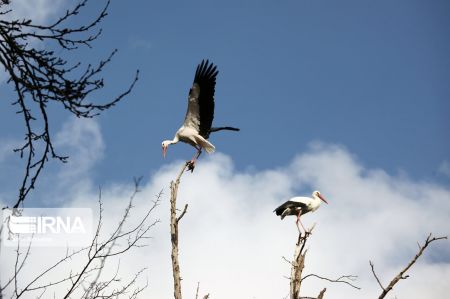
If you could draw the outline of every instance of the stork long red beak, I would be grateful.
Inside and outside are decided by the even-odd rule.
[[[163,146],[162,149],[163,158],[165,158],[167,150],[167,146]]]
[[[318,194],[318,197],[327,204],[329,203],[324,199],[324,196],[323,198],[321,194]]]

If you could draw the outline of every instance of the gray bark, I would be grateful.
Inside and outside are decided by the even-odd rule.
[[[177,217],[176,208],[176,204],[178,189],[181,177],[185,170],[188,165],[189,164],[185,163],[180,172],[175,181],[172,181],[170,186],[171,192],[170,205],[171,203],[170,213],[170,217],[171,221],[170,228],[172,248],[171,254],[173,274],[174,284],[174,299],[182,299],[181,286],[181,280],[179,260],[178,253],[179,253],[178,240],[178,224],[181,219],[185,214],[187,210],[188,205],[185,205],[184,209],[179,217]]]

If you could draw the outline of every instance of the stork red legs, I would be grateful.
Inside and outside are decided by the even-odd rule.
[[[190,161],[188,163],[188,167],[187,171],[191,171],[191,173],[192,173],[195,167],[195,164],[197,160],[201,154],[202,153],[202,149],[200,148]]]
[[[296,222],[297,227],[300,233],[300,231],[301,231],[298,225],[298,223],[300,223],[304,231],[306,232],[306,230],[302,223],[300,219],[300,217],[302,213],[302,209],[300,207]]]

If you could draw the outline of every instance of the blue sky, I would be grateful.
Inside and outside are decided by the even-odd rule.
[[[286,164],[311,141],[317,140],[344,145],[366,165],[395,173],[405,173],[415,178],[450,183],[437,169],[450,158],[450,143],[447,136],[450,125],[448,118],[450,90],[448,79],[450,75],[450,4],[446,1],[339,1],[286,1],[282,4],[271,1],[224,2],[196,1],[187,3],[145,2],[132,4],[116,1],[111,6],[109,15],[103,24],[104,33],[92,48],[69,54],[76,59],[87,59],[94,62],[118,47],[119,53],[105,72],[106,88],[98,97],[113,95],[126,87],[136,69],[141,71],[140,80],[132,94],[115,108],[99,118],[107,147],[104,157],[95,168],[96,178],[101,185],[111,180],[124,181],[135,175],[143,175],[173,159],[188,159],[193,151],[186,145],[171,146],[166,161],[161,158],[160,141],[172,137],[184,119],[187,92],[192,82],[196,65],[204,58],[208,58],[218,65],[220,71],[216,91],[216,109],[215,124],[239,126],[243,131],[238,134],[225,132],[210,137],[219,151],[231,155],[239,169],[264,169]],[[20,123],[21,119],[10,111],[8,100],[2,102],[2,136],[16,136],[21,132],[8,128],[5,123]],[[80,21],[95,14],[100,5],[100,1],[90,5]],[[53,129],[59,128],[68,114],[55,116]]]
[[[119,146],[108,147],[109,161],[100,167],[101,171],[112,173],[116,168],[141,173],[148,168],[161,165],[159,142],[174,134],[184,118],[186,97],[196,64],[203,58],[209,58],[217,64],[220,71],[217,86],[215,123],[239,126],[243,131],[239,134],[225,133],[211,137],[219,150],[232,156],[240,168],[254,167],[261,169],[285,164],[312,139],[344,144],[366,164],[393,172],[403,171],[417,178],[434,180],[440,164],[449,159],[450,145],[448,138],[449,123],[450,71],[450,4],[445,1],[429,3],[421,1],[339,1],[288,1],[283,4],[274,2],[216,3],[205,1],[186,4],[155,4],[144,7],[113,3],[111,16],[105,24],[107,31],[102,42],[122,49],[114,65],[122,70],[114,75],[125,81],[136,67],[142,71],[141,81],[132,96],[117,109],[101,119],[106,135],[106,142],[122,139]],[[168,160],[191,154],[171,148]]]
[[[320,210],[306,222],[320,221],[320,229],[311,264],[326,272],[341,267],[340,259],[349,263],[348,273],[358,274],[367,295],[378,294],[366,260],[374,258],[386,280],[416,251],[416,241],[423,240],[427,233],[449,234],[450,212],[450,119],[450,1],[291,1],[194,1],[173,4],[167,1],[113,2],[102,25],[103,33],[92,48],[68,53],[75,61],[96,62],[118,47],[119,52],[104,72],[106,88],[97,95],[99,99],[112,97],[128,87],[137,68],[141,76],[132,93],[114,108],[93,120],[75,120],[59,107],[53,107],[52,126],[60,154],[70,154],[71,160],[66,166],[51,160],[40,177],[37,190],[27,200],[30,205],[65,206],[94,203],[99,184],[105,187],[105,201],[110,201],[111,217],[116,213],[133,177],[144,175],[144,198],[155,194],[168,185],[183,160],[191,159],[194,149],[184,143],[171,146],[164,161],[161,152],[161,140],[172,138],[184,119],[188,94],[198,62],[207,57],[219,67],[216,89],[215,125],[230,125],[242,128],[240,133],[223,132],[210,136],[218,153],[201,157],[195,172],[184,177],[181,202],[189,202],[186,233],[185,252],[186,285],[193,290],[199,280],[219,298],[231,298],[230,290],[211,281],[210,266],[215,257],[193,245],[212,246],[209,237],[217,232],[219,252],[224,258],[215,274],[234,278],[233,263],[248,261],[258,273],[244,272],[247,277],[255,275],[255,282],[245,282],[262,292],[255,298],[270,298],[283,293],[285,282],[281,275],[290,273],[279,257],[291,255],[294,227],[292,219],[281,222],[270,213],[278,204],[293,195],[306,195],[319,188],[331,204]],[[1,81],[2,100],[0,104],[0,203],[10,203],[16,194],[22,172],[19,159],[9,149],[22,137],[23,123],[12,107],[9,86]],[[450,253],[447,243],[436,248],[418,267],[416,280],[406,281],[396,294],[406,298],[429,297],[429,285],[435,282],[434,298],[449,293]],[[162,220],[161,229],[156,231],[151,254],[137,255],[133,265],[147,258],[167,275],[149,274],[155,285],[149,292],[157,299],[171,295],[166,250],[167,198],[159,214]],[[67,8],[68,1],[60,0],[56,4],[43,0],[29,11],[45,22]],[[234,250],[221,252],[222,246],[257,252],[274,270],[267,274],[256,257],[250,261]],[[91,19],[101,7],[101,1],[93,1],[74,25]],[[360,298],[362,294],[330,287],[336,298]],[[211,196],[217,206],[212,215],[205,216],[202,211],[211,205]],[[275,285],[267,294],[257,286],[267,282]],[[360,242],[350,249],[335,245],[347,243]],[[368,236],[363,230],[370,230],[375,237]],[[396,242],[375,242],[382,238]],[[278,241],[267,246],[267,239]],[[249,298],[253,293],[241,293]],[[201,230],[209,228],[209,235]]]

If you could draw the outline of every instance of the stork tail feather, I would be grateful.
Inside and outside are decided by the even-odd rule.
[[[206,140],[202,140],[200,144],[201,144],[202,148],[204,148],[205,149],[207,153],[213,153],[215,150],[215,146],[210,143],[210,142]]]

